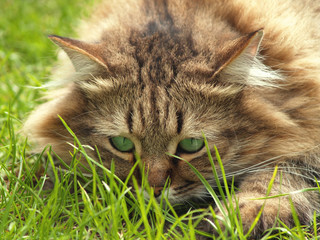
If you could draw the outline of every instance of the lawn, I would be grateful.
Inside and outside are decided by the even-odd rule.
[[[89,0],[78,1],[74,0],[16,0],[0,0],[0,7],[0,172],[0,239],[196,239],[196,225],[209,214],[215,214],[211,209],[194,209],[184,213],[175,209],[164,198],[158,204],[153,197],[147,201],[135,182],[132,187],[128,187],[126,182],[121,182],[112,173],[112,169],[104,169],[103,176],[97,176],[96,169],[102,166],[86,156],[85,150],[75,137],[76,153],[80,151],[91,165],[92,179],[81,175],[77,170],[78,159],[75,158],[69,172],[58,178],[58,171],[54,172],[56,180],[52,189],[46,189],[47,168],[51,163],[53,153],[48,148],[43,151],[48,152],[47,165],[41,168],[44,156],[31,154],[28,141],[20,132],[24,120],[30,111],[41,102],[41,95],[46,90],[40,87],[48,80],[51,68],[56,58],[56,47],[45,37],[49,34],[56,34],[64,36],[74,36],[73,30],[76,25],[79,16],[87,14],[87,8],[82,7],[91,5]],[[278,229],[273,229],[266,235],[264,239],[317,239],[317,226],[315,221],[306,228],[297,223],[296,228],[288,229],[285,225]],[[230,223],[232,228],[227,229],[229,239],[247,239],[246,235],[241,232],[241,228],[237,222],[237,212],[231,211]],[[217,202],[218,198],[209,185],[208,190]],[[218,239],[226,239],[225,234],[221,231]],[[153,191],[146,184],[145,191]],[[233,194],[232,186],[229,195]]]

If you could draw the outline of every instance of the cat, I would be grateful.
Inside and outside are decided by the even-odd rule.
[[[221,156],[228,179],[233,179],[238,185],[237,197],[244,231],[248,231],[265,201],[263,213],[251,236],[258,237],[267,229],[272,227],[277,218],[290,227],[294,226],[289,196],[265,200],[253,200],[265,196],[276,166],[278,170],[269,195],[291,193],[304,188],[316,187],[319,176],[320,110],[320,10],[315,1],[295,1],[287,0],[275,1],[223,0],[219,1],[201,0],[121,0],[105,0],[100,3],[89,19],[84,20],[78,29],[78,40],[54,35],[48,37],[61,48],[58,68],[53,72],[51,86],[55,87],[47,102],[39,106],[26,121],[24,128],[36,146],[35,151],[41,151],[48,143],[64,161],[70,164],[72,147],[67,142],[73,142],[73,138],[64,127],[58,115],[64,119],[83,144],[98,148],[104,165],[109,168],[113,158],[117,177],[125,179],[136,160],[134,153],[140,155],[148,173],[148,182],[159,199],[166,181],[170,179],[170,187],[166,194],[172,203],[179,203],[194,198],[204,198],[209,195],[202,183],[185,161],[193,165],[212,186],[216,186],[203,138],[204,133],[213,154],[215,145]],[[309,224],[320,205],[319,194],[313,191],[290,195],[301,224]],[[201,229],[214,234],[212,226],[204,223]],[[98,159],[96,151],[87,151],[93,159]],[[170,155],[176,155],[186,160],[180,160]]]

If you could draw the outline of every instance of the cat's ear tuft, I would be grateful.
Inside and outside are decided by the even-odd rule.
[[[103,54],[100,46],[97,44],[88,43],[81,41],[69,38],[59,36],[55,35],[49,35],[48,37],[66,53],[70,59],[74,67],[77,72],[84,72],[90,69],[92,70],[103,67],[108,70],[108,68],[103,58]]]
[[[227,45],[222,54],[220,61],[220,63],[218,62],[214,77],[219,74],[225,81],[246,85],[257,86],[262,86],[273,87],[277,86],[276,81],[282,79],[279,73],[273,70],[262,62],[262,57],[258,55],[260,47],[264,34],[262,29],[258,30],[236,39]]]

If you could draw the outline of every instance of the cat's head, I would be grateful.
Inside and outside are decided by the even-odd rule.
[[[113,39],[108,37],[97,43],[90,43],[57,36],[50,36],[51,40],[61,47],[73,63],[72,79],[63,89],[54,93],[54,99],[42,105],[27,121],[26,127],[41,147],[51,143],[54,151],[69,163],[71,159],[69,152],[73,150],[67,142],[73,143],[73,139],[66,130],[58,116],[62,117],[79,138],[83,145],[97,146],[104,165],[110,168],[111,160],[115,162],[115,173],[124,180],[136,161],[135,154],[139,155],[144,166],[150,186],[154,188],[157,196],[169,179],[170,185],[168,196],[172,202],[178,202],[193,197],[204,197],[206,193],[204,186],[185,161],[191,164],[214,186],[214,180],[210,163],[203,139],[203,133],[208,140],[210,147],[216,145],[229,173],[251,164],[250,159],[263,145],[265,140],[262,129],[267,129],[267,123],[258,123],[257,117],[250,116],[257,113],[263,105],[257,102],[250,103],[251,87],[273,87],[273,80],[280,78],[275,72],[263,65],[257,57],[257,52],[263,36],[262,29],[242,36],[232,37],[223,43],[215,43],[215,48],[209,44],[200,43],[189,34],[183,35],[151,31],[153,27],[149,25],[149,31],[142,33],[131,33],[127,39]],[[96,151],[87,149],[90,156],[98,159]],[[139,180],[141,173],[136,171],[135,175]],[[177,155],[184,161],[172,156]]]

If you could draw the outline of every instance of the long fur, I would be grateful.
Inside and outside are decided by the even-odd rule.
[[[50,85],[56,89],[48,96],[49,100],[34,111],[26,122],[25,130],[36,144],[35,152],[49,144],[67,163],[71,161],[69,152],[73,148],[65,142],[74,142],[56,115],[62,116],[84,145],[97,146],[106,167],[110,167],[111,159],[115,160],[116,172],[120,178],[125,179],[135,161],[132,153],[118,151],[108,139],[117,136],[128,137],[135,145],[135,150],[149,169],[148,179],[151,185],[159,189],[168,177],[172,180],[168,198],[173,202],[207,195],[204,187],[186,163],[169,157],[166,153],[177,154],[195,166],[214,187],[215,185],[205,149],[189,154],[177,151],[179,142],[186,138],[201,138],[205,133],[211,147],[216,145],[221,155],[227,175],[230,179],[234,176],[239,188],[237,195],[245,232],[249,229],[264,202],[251,200],[264,197],[275,166],[279,168],[271,193],[275,195],[289,192],[302,224],[308,224],[320,204],[319,194],[312,192],[297,193],[301,189],[317,186],[313,179],[319,177],[320,107],[320,11],[316,1],[309,0],[299,1],[288,0],[274,1],[224,0],[220,1],[204,0],[195,1],[191,0],[106,0],[101,2],[89,18],[84,20],[78,29],[78,41],[59,37],[51,38],[65,50],[60,52],[59,67],[54,71]],[[264,230],[272,226],[277,217],[288,226],[294,226],[289,199],[285,197],[267,200],[261,219],[253,232],[254,237],[261,236]],[[210,226],[204,223],[203,230],[213,232]],[[97,158],[96,151],[89,151],[92,157]]]

